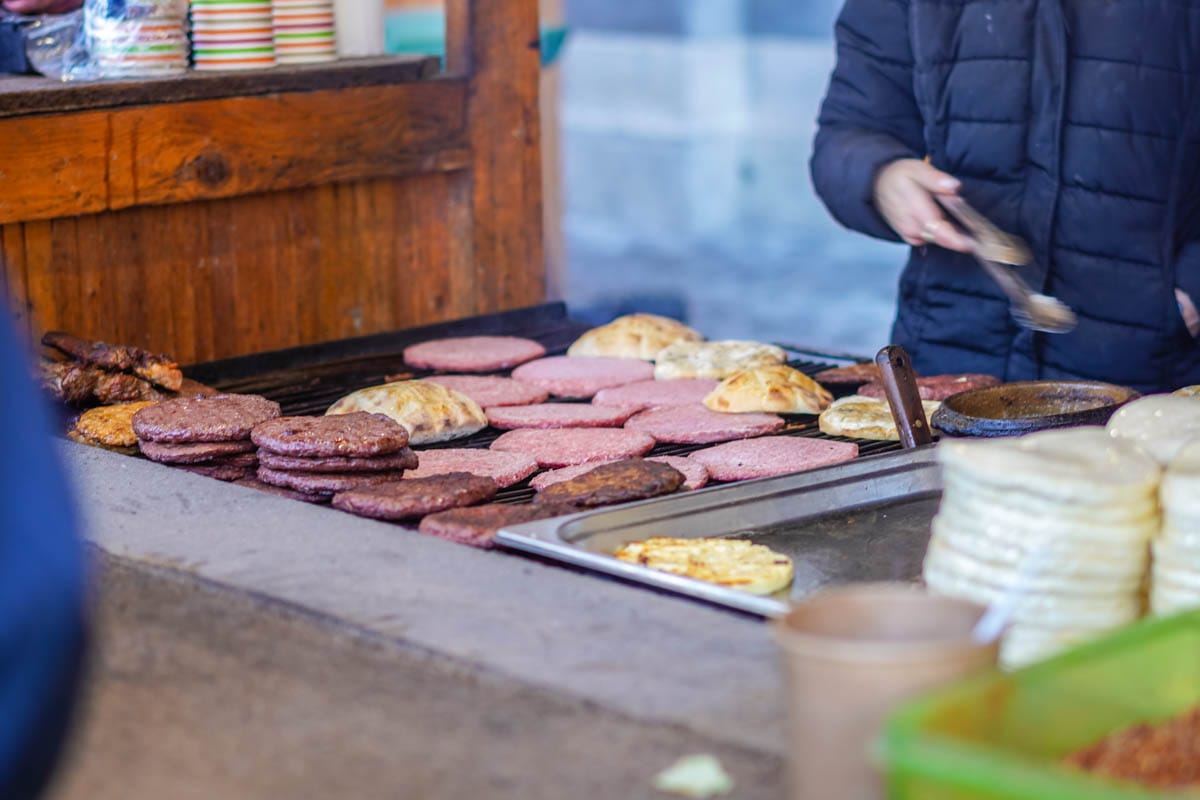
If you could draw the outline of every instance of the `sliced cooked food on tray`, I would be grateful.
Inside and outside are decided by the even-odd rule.
[[[1150,543],[1159,531],[1158,488],[1160,469],[1153,459],[1133,444],[1109,436],[1102,427],[1086,427],[1041,432],[1014,439],[944,441],[937,450],[944,474],[944,491],[924,565],[924,578],[931,591],[981,604],[1012,603],[1011,622],[1001,639],[1001,663],[1010,668],[1036,661],[1136,619],[1141,614]]]
[[[859,454],[856,444],[803,437],[772,436],[726,443],[694,452],[689,457],[705,466],[713,480],[725,482],[755,479],[796,473],[853,460]]]
[[[549,429],[573,427],[620,427],[637,411],[632,408],[604,407],[575,403],[546,403],[537,405],[500,407],[485,409],[490,425],[501,430],[529,428]]]
[[[1183,446],[1193,439],[1200,438],[1200,398],[1176,395],[1154,395],[1135,400],[1121,407],[1109,420],[1107,428],[1111,436],[1128,440],[1138,445],[1164,466],[1170,463]]]
[[[650,380],[598,391],[592,401],[594,405],[610,407],[650,408],[697,404],[702,402],[719,384],[718,380],[703,378],[681,379],[666,381]]]
[[[467,396],[438,384],[417,380],[380,385],[353,392],[332,405],[325,414],[332,416],[363,412],[386,415],[408,430],[410,444],[415,445],[429,444],[463,438],[478,432],[487,426],[487,419],[482,409]]]
[[[652,379],[655,367],[647,363],[635,360],[611,358],[555,356],[541,359],[520,366],[511,373],[514,379],[530,384],[558,397],[573,399],[590,399],[601,390]]]
[[[424,517],[419,526],[420,532],[450,541],[486,549],[494,547],[496,535],[501,528],[575,513],[579,510],[571,506],[490,504],[481,506],[449,510]]]
[[[713,411],[702,405],[698,405],[652,409],[638,413],[626,423],[626,429],[640,431],[649,435],[659,442],[682,444],[706,444],[760,436],[776,432],[787,424],[782,418],[772,414],[729,414]]]
[[[1200,385],[1194,385],[1181,388],[1172,393],[1177,396],[1194,397],[1200,397]]]
[[[94,404],[112,404],[167,399],[170,394],[154,386],[150,382],[131,374],[107,372],[101,368],[73,362],[56,362],[44,361],[41,365],[40,383],[44,391],[55,400],[75,406]]]
[[[863,385],[879,381],[883,378],[879,368],[875,363],[867,362],[824,370],[812,376],[817,382],[834,393],[843,394],[853,392]]]
[[[833,395],[804,373],[786,365],[780,364],[752,368],[740,371],[726,379],[703,399],[703,404],[714,411],[732,413],[764,412],[780,414],[818,414],[829,406],[833,399]]]
[[[270,420],[255,427],[250,438],[260,448],[276,455],[306,458],[370,457],[393,455],[405,449],[409,442],[408,430],[387,415],[377,413],[356,412],[333,416],[315,417],[292,416]]]
[[[495,451],[521,453],[535,459],[541,467],[555,468],[584,463],[617,460],[645,455],[655,446],[655,440],[647,434],[627,429],[592,428],[569,428],[553,430],[528,429],[510,431],[495,439],[490,448]]]
[[[460,472],[464,472],[493,479],[502,489],[520,483],[538,470],[538,464],[535,459],[522,453],[470,448],[424,450],[418,453],[419,466],[406,474],[408,478],[421,478]]]
[[[434,513],[473,505],[493,499],[500,487],[493,479],[461,472],[422,478],[410,479],[356,489],[336,494],[332,501],[333,507],[359,516],[394,521],[419,518]]]
[[[665,464],[679,471],[684,477],[683,490],[693,490],[702,488],[709,483],[709,473],[701,463],[682,456],[655,456],[644,460]],[[594,469],[599,463],[591,462],[547,471],[535,476],[530,482],[530,487],[539,492],[558,483],[578,477]],[[615,461],[608,461],[603,464],[620,463]]]
[[[134,375],[168,392],[179,392],[183,384],[183,376],[176,362],[167,355],[154,353],[132,346],[114,345],[100,341],[87,340],[59,331],[51,331],[43,336],[42,343],[64,354],[80,364],[113,373],[126,373]]]
[[[777,346],[752,341],[725,340],[709,342],[679,342],[664,349],[657,356],[653,376],[660,380],[687,378],[706,378],[722,380],[742,370],[754,367],[781,364],[786,361],[786,353]]]
[[[794,575],[794,567],[790,558],[765,546],[738,539],[704,538],[696,539],[657,537],[642,541],[632,542],[619,549],[614,555],[619,560],[656,570],[707,582],[757,595],[769,595],[790,588]]]
[[[885,399],[854,395],[834,401],[831,406],[820,414],[818,425],[821,432],[827,435],[877,441],[900,441],[899,432],[888,403]],[[928,421],[941,405],[939,401],[921,401]]]
[[[123,404],[106,406],[90,409],[81,414],[75,424],[74,431],[82,442],[109,448],[135,448],[138,442],[132,423],[133,416],[138,412],[152,405],[154,401],[142,401]]]
[[[917,384],[921,400],[942,401],[960,392],[1000,385],[1000,380],[993,376],[984,374],[958,374],[954,375],[942,375],[917,378]],[[883,385],[877,381],[862,386],[857,392],[861,396],[883,399],[886,395]]]
[[[423,379],[427,382],[435,383],[467,396],[484,409],[501,406],[514,406],[531,405],[544,402],[548,399],[549,393],[531,384],[504,377],[473,375],[435,375]]]
[[[705,339],[700,333],[674,319],[646,313],[636,313],[618,318],[607,324],[588,331],[575,341],[568,350],[568,356],[592,357],[597,356],[645,360],[652,361],[662,349],[678,342],[699,342]]]
[[[563,504],[586,508],[598,507],[636,501],[669,494],[681,488],[685,479],[682,473],[666,464],[640,459],[630,459],[598,465],[580,475],[551,485],[534,497],[534,505]]]
[[[404,351],[403,357],[406,364],[413,368],[453,372],[492,372],[510,368],[545,355],[545,348],[537,342],[529,339],[509,336],[470,336],[432,340],[408,347]]]
[[[255,395],[216,395],[211,397],[179,398],[156,403],[137,412],[133,418],[133,427],[139,439],[158,442],[186,443],[239,441],[249,439],[252,428],[263,422],[280,416],[280,404]]]

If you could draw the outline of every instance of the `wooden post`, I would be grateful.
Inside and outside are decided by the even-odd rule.
[[[539,83],[540,69],[538,11],[536,0],[447,0],[447,67],[451,74],[467,80],[467,116],[472,165],[464,179],[468,186],[473,219],[471,242],[476,279],[486,288],[485,293],[511,306],[532,295],[545,296],[544,255],[542,241],[542,185],[539,114]]]
[[[561,137],[561,65],[542,68],[540,114],[542,137],[544,228],[544,244],[546,268],[547,298],[558,300],[565,298],[567,256],[563,225],[564,206]],[[563,0],[541,0],[541,19],[543,27],[562,25],[564,20]]]

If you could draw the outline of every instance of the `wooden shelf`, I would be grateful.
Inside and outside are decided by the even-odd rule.
[[[113,81],[67,82],[32,76],[0,76],[0,118],[29,115],[262,95],[286,92],[304,92],[407,83],[436,77],[439,70],[439,58],[419,56],[393,56],[379,58],[343,60],[326,64],[280,67],[267,70],[236,72],[190,72],[182,76]]]

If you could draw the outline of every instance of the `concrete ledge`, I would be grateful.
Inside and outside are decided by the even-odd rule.
[[[782,750],[783,715],[776,655],[763,621],[502,552],[483,552],[426,537],[408,530],[258,493],[147,462],[65,442],[61,450],[74,476],[81,506],[87,510],[90,540],[106,553],[145,566],[167,567],[219,586],[233,596],[256,596],[326,618],[339,627],[444,658],[479,672],[649,724],[675,726],[726,745],[778,758]]]
[[[91,687],[74,746],[53,796],[57,800],[209,800],[213,798],[319,800],[330,798],[490,798],[520,800],[559,800],[572,797],[627,798],[662,797],[650,789],[651,776],[684,753],[711,751],[737,780],[737,798],[756,800],[781,796],[782,764],[776,757],[740,748],[673,726],[641,722],[588,703],[466,668],[450,660],[358,633],[342,624],[176,572],[100,554],[97,559],[100,588]]]

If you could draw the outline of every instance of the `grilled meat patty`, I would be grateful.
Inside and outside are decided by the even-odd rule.
[[[577,477],[549,486],[534,497],[533,503],[539,505],[552,504],[567,504],[578,507],[595,507],[639,500],[671,493],[677,490],[684,484],[685,477],[681,472],[666,464],[638,459],[632,459],[601,465]]]

